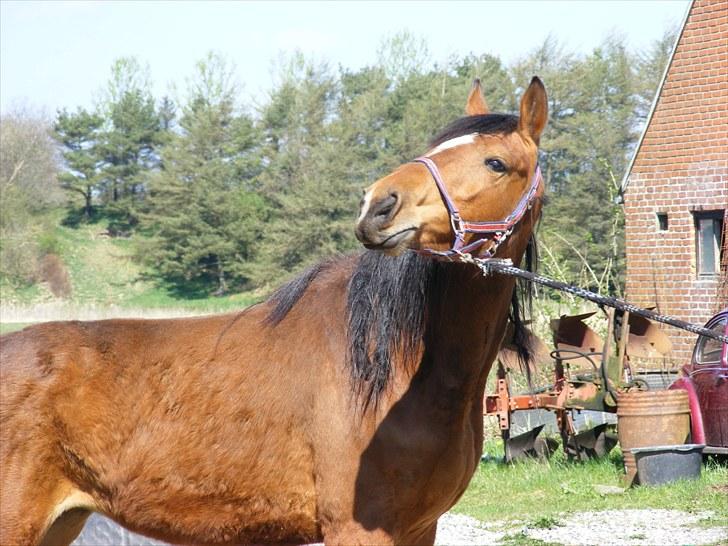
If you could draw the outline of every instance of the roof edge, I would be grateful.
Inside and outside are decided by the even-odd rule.
[[[623,196],[627,189],[628,185],[629,177],[642,144],[653,117],[658,102],[674,58],[677,48],[685,29],[688,17],[694,5],[695,0],[691,0],[686,10],[678,33],[669,58],[652,102],[645,124],[624,175],[620,185],[620,196]]]

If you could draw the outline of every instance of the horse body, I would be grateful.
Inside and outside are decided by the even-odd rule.
[[[14,435],[1,443],[4,474],[36,467],[38,458],[46,461],[21,489],[37,491],[56,481],[57,504],[83,488],[86,496],[80,508],[101,511],[133,530],[165,540],[228,543],[313,541],[322,539],[321,521],[335,532],[354,514],[341,512],[341,506],[351,506],[364,527],[399,534],[416,524],[431,526],[440,514],[456,501],[472,476],[482,444],[482,386],[497,343],[484,343],[484,339],[501,339],[478,320],[471,329],[448,332],[447,340],[422,350],[429,365],[398,376],[388,401],[364,418],[357,416],[350,394],[334,387],[348,380],[342,357],[345,351],[344,301],[330,301],[339,292],[328,289],[333,273],[345,282],[349,268],[339,268],[314,281],[305,295],[323,309],[341,309],[341,313],[310,314],[304,300],[284,319],[286,328],[274,328],[264,322],[270,306],[259,305],[242,314],[198,319],[154,320],[116,320],[86,323],[46,323],[6,336],[3,341],[3,433]],[[487,308],[495,301],[490,291],[512,289],[474,279],[475,293],[464,282],[441,316],[472,312],[475,297]],[[310,355],[304,348],[322,331],[330,332],[329,350]],[[319,505],[319,500],[332,498],[337,502]],[[505,316],[502,309],[490,309],[497,316]],[[17,503],[8,490],[7,504]],[[481,345],[479,352],[470,351],[473,343]],[[389,504],[397,497],[397,511]]]
[[[325,540],[327,544],[433,544],[438,517],[459,499],[476,468],[482,448],[482,398],[487,374],[503,337],[514,286],[511,278],[483,278],[476,268],[409,255],[371,259],[372,253],[340,259],[312,272],[303,284],[241,313],[191,319],[47,323],[2,337],[0,376],[0,544],[67,544],[77,535],[90,511],[101,512],[132,530],[170,542],[204,544],[293,543]],[[399,292],[424,301],[397,326],[404,331],[421,314],[422,329],[409,346],[375,337],[366,338],[365,360],[390,346],[383,383],[375,388],[376,367],[351,376],[352,300],[357,298],[356,272],[384,269],[382,260],[395,260],[386,282],[397,282]],[[537,214],[535,209],[502,248],[516,262],[525,251]],[[359,225],[382,217],[376,185],[369,192]],[[386,193],[394,182],[422,178],[418,165],[409,165],[382,181]],[[359,305],[389,305],[390,289],[365,293]],[[442,150],[442,165],[455,165],[456,148]],[[526,155],[533,151],[520,133],[511,136]],[[399,272],[429,270],[429,274],[400,279]],[[372,245],[374,229],[369,225],[359,237]],[[421,240],[441,228],[418,231]],[[534,169],[515,162],[514,170]]]

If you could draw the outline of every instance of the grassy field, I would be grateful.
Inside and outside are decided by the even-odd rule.
[[[187,296],[175,292],[173,288],[152,275],[134,259],[133,241],[129,239],[108,237],[103,221],[74,228],[59,226],[54,233],[53,246],[65,266],[71,285],[71,294],[62,300],[53,296],[45,283],[29,286],[16,286],[0,278],[0,298],[5,308],[35,308],[52,305],[56,314],[62,313],[64,307],[71,316],[74,309],[85,307],[106,308],[111,307],[136,310],[155,309],[167,309],[200,313],[211,313],[243,308],[261,299],[264,294],[248,292],[218,297],[201,295]],[[47,320],[75,317],[49,316]]]
[[[559,515],[582,511],[599,511],[612,509],[647,508],[677,509],[693,513],[710,511],[714,515],[701,523],[707,526],[725,525],[728,520],[728,465],[707,461],[699,480],[683,481],[657,487],[640,486],[623,490],[621,452],[616,447],[609,457],[584,463],[567,462],[560,449],[549,461],[532,460],[508,466],[496,460],[503,454],[501,441],[489,441],[484,449],[488,457],[480,465],[467,491],[453,510],[485,522],[504,521],[519,521],[536,527],[555,523]]]

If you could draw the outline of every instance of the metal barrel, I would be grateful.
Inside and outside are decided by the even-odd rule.
[[[632,391],[618,394],[617,401],[618,435],[624,459],[627,484],[633,484],[637,473],[635,457],[630,450],[634,448],[664,445],[676,445],[686,443],[690,429],[690,412],[687,391],[680,389],[674,390],[644,391]]]

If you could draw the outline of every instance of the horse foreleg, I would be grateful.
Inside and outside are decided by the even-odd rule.
[[[388,546],[396,544],[393,536],[381,529],[367,530],[359,523],[352,521],[323,530],[325,546]]]
[[[2,484],[0,488],[0,545],[21,545],[64,546],[71,543],[81,531],[93,505],[92,499],[87,495],[79,491],[53,472],[46,469],[21,468],[7,464],[2,470]]]
[[[381,529],[367,530],[360,524],[356,522],[347,523],[324,531],[324,542],[326,546],[359,546],[382,545],[433,546],[438,525],[436,522],[423,529],[415,530],[401,536],[395,536]]]
[[[423,546],[433,546],[435,542],[437,527],[437,522],[423,529],[411,532],[405,536],[395,541],[400,544]]]
[[[47,530],[39,546],[65,546],[70,545],[73,541],[81,532],[91,512],[81,508],[75,508],[65,512],[56,518],[48,530]]]

